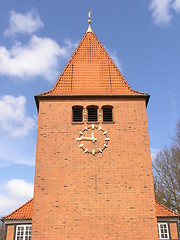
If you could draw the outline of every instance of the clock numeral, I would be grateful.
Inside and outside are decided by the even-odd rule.
[[[110,141],[110,138],[105,138],[105,141]]]
[[[104,146],[106,149],[108,147],[105,143]]]
[[[77,141],[81,141],[82,139],[81,138],[77,138]]]
[[[92,129],[94,129],[94,124],[92,124]]]
[[[87,130],[87,127],[85,126],[84,130],[88,131]]]
[[[82,148],[83,146],[83,144],[81,144],[80,143],[79,148]]]
[[[99,152],[103,153],[102,152],[102,149],[100,148],[99,147]]]
[[[107,133],[107,131],[104,131],[103,134],[106,135]]]
[[[93,156],[95,154],[95,150],[93,148],[92,152]]]
[[[82,135],[83,135],[83,132],[79,131],[79,134]]]
[[[103,127],[99,126],[99,131],[103,129],[101,128]]]
[[[88,148],[86,148],[85,151],[86,154],[88,152]]]

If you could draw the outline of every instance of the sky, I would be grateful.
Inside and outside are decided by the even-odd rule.
[[[180,117],[180,96],[179,92],[180,86],[180,0],[120,0],[106,1],[102,0],[96,1],[88,0],[60,0],[0,0],[0,216],[6,215],[31,198],[33,193],[38,114],[33,96],[52,88],[72,54],[88,28],[88,11],[92,8],[91,17],[92,21],[91,28],[106,49],[125,78],[130,85],[132,89],[146,93],[151,95],[147,110],[148,125],[152,159],[154,158],[158,151],[171,145],[172,139],[175,134],[176,124]]]

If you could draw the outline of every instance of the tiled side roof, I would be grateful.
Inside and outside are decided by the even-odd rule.
[[[161,204],[157,202],[156,203],[156,211],[157,217],[180,217],[180,215],[177,213],[171,210],[162,204]]]
[[[147,95],[142,93],[132,90],[124,78],[121,73],[112,60],[105,49],[97,38],[93,32],[87,32],[84,36],[59,78],[56,83],[53,89],[40,95],[42,96],[48,95],[52,96],[53,95],[57,96],[58,95],[134,95]]]
[[[32,215],[33,199],[32,199],[14,211],[10,214],[4,217],[3,219],[7,220],[10,219],[32,219]],[[157,217],[180,217],[180,215],[172,211],[163,205],[159,203],[156,202],[156,209]]]
[[[6,220],[11,219],[32,219],[32,211],[33,203],[33,199],[30,200],[26,203],[25,204],[18,208],[10,214],[2,218],[4,219],[8,219]]]

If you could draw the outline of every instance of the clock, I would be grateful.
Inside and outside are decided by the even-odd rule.
[[[107,147],[108,149],[108,143],[110,140],[110,139],[107,134],[107,131],[104,131],[102,127],[100,126],[95,126],[93,123],[92,126],[85,126],[83,130],[81,131],[79,131],[79,135],[77,139],[79,145],[79,149],[80,148],[86,153],[92,154],[94,156],[95,154],[102,153]]]

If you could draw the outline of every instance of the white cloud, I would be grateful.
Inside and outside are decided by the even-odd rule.
[[[171,13],[170,12],[172,0],[152,0],[149,8],[152,12],[153,20],[155,24],[160,25],[166,24],[170,22],[172,17]]]
[[[176,12],[180,13],[180,0],[175,0],[172,6],[172,7]]]
[[[16,208],[17,202],[16,204],[15,199],[13,199],[8,196],[1,194],[0,195],[0,217],[1,217],[6,214],[8,214]]]
[[[17,33],[20,33],[31,34],[44,26],[44,25],[39,16],[34,11],[28,12],[24,14],[15,12],[16,11],[11,11],[10,14],[10,23],[9,28],[5,31],[5,35],[13,35]]]
[[[26,45],[24,45],[20,42],[16,42],[12,48],[8,50],[5,46],[0,46],[0,75],[4,75],[12,77],[18,77],[24,79],[22,80],[27,80],[32,79],[39,76],[49,81],[55,81],[59,73],[57,70],[60,66],[59,65],[59,61],[63,59],[67,59],[71,54],[73,49],[76,45],[69,40],[66,42],[65,46],[61,48],[54,40],[47,38],[41,38],[34,35],[31,37],[30,42]]]
[[[21,179],[13,179],[9,181],[8,181],[7,185],[6,183],[7,190],[10,196],[17,197],[25,198],[24,197],[32,198],[33,194],[33,185],[32,183],[28,183]]]
[[[17,164],[21,164],[34,165],[35,159],[35,155],[36,137],[35,130],[37,126],[37,116],[30,117],[28,113],[26,107],[26,98],[21,95],[17,97],[10,95],[5,95],[0,98],[0,136],[1,134],[0,141],[0,168],[6,167],[10,165]]]
[[[9,133],[11,136],[16,137],[23,137],[28,135],[31,130],[35,127],[35,119],[31,117],[28,116],[25,106],[26,106],[26,97],[22,96],[15,97],[11,95],[6,95],[0,98],[0,129]]]
[[[0,194],[0,217],[6,214],[8,214],[15,209],[20,206],[33,197],[33,184],[27,182],[22,179],[11,179],[5,184],[0,186],[1,190],[2,192],[3,190],[3,194]]]

